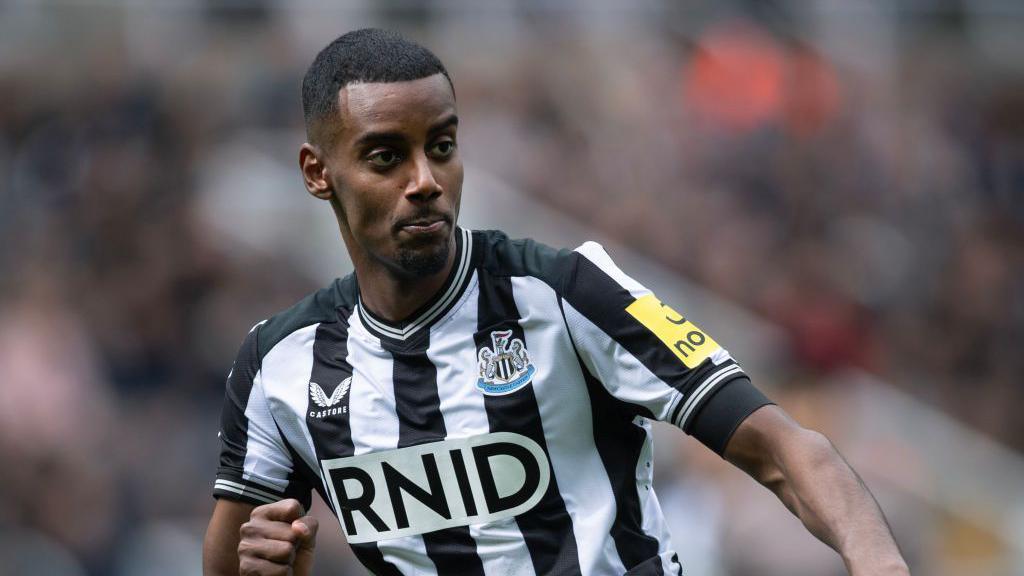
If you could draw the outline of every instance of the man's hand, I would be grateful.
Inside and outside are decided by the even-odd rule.
[[[315,518],[306,515],[300,503],[293,498],[261,506],[252,510],[249,521],[241,525],[238,551],[240,576],[307,576],[311,573],[318,522]]]

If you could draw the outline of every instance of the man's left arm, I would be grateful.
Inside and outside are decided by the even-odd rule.
[[[634,414],[671,423],[745,471],[777,494],[815,535],[840,553],[853,576],[909,574],[882,514],[868,490],[823,435],[801,428],[757,389],[729,353],[687,317],[657,299],[650,290],[620,270],[600,245],[588,241],[572,252],[553,256],[538,248],[529,261],[548,262],[554,286],[558,289],[565,324],[582,365],[623,408]]]
[[[801,427],[776,405],[766,405],[753,412],[738,426],[726,445],[724,457],[774,493],[811,533],[838,552],[853,576],[882,575],[908,575],[909,571],[880,508],[866,486],[824,435]]]

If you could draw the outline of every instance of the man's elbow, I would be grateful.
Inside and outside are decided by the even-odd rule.
[[[797,451],[813,464],[824,464],[832,461],[836,458],[840,457],[837,449],[827,436],[816,430],[797,426],[793,433],[791,443],[792,449]]]
[[[830,440],[823,434],[815,430],[803,427],[777,407],[769,406],[752,414],[738,428],[726,451],[726,458],[745,471],[756,480],[778,494],[793,474],[808,470],[821,469],[843,462],[842,458]]]

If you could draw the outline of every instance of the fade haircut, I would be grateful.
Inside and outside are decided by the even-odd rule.
[[[339,90],[352,83],[402,82],[420,79],[440,73],[444,75],[454,92],[454,86],[448,73],[441,61],[429,50],[404,38],[396,32],[381,29],[367,28],[349,32],[337,38],[320,51],[306,72],[302,84],[302,101],[307,138],[315,144],[328,145],[332,144],[334,130],[322,125],[324,119],[337,118]]]

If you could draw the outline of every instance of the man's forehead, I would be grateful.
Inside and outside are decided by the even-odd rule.
[[[455,111],[455,98],[451,87],[446,77],[440,74],[410,81],[370,83],[352,83],[339,90],[339,112],[344,130],[362,131],[374,125],[387,124],[401,124],[418,120],[430,121],[435,118]]]

